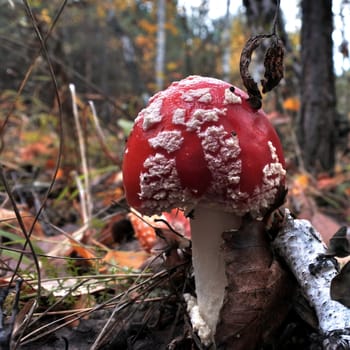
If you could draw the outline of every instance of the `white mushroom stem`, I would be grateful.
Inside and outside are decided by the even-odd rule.
[[[195,279],[198,306],[200,315],[209,327],[211,332],[210,337],[212,342],[219,316],[219,313],[223,303],[225,289],[227,282],[225,271],[225,265],[221,251],[222,239],[222,233],[230,229],[235,229],[239,227],[241,222],[241,218],[233,214],[221,211],[216,208],[199,206],[195,208],[194,217],[191,221],[192,253],[193,266]],[[208,339],[201,339],[204,344],[208,343]]]
[[[287,212],[287,219],[283,229],[281,229],[274,241],[274,246],[280,255],[284,258],[292,272],[296,278],[311,306],[315,309],[318,319],[320,332],[326,337],[331,332],[337,330],[344,330],[350,327],[350,309],[344,306],[340,303],[331,299],[330,294],[330,288],[331,280],[338,274],[336,267],[332,261],[326,260],[324,264],[319,265],[319,269],[310,272],[310,267],[317,265],[320,254],[325,254],[326,248],[319,233],[313,228],[309,221],[305,220],[299,220],[293,219]]]

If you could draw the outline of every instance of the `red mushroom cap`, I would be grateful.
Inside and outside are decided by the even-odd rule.
[[[165,90],[158,93],[151,98],[147,107],[139,113],[126,145],[123,166],[123,176],[127,202],[141,212],[148,215],[170,210],[177,207],[190,209],[198,204],[221,206],[226,211],[241,215],[249,212],[256,216],[264,212],[275,200],[279,188],[284,185],[286,172],[282,148],[278,136],[262,110],[253,110],[247,101],[248,97],[246,93],[221,80],[197,76],[192,76],[172,84]]]

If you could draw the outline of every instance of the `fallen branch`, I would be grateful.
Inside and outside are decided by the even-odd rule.
[[[330,287],[332,279],[338,274],[338,268],[336,260],[323,258],[326,253],[326,247],[320,235],[313,227],[309,221],[293,219],[288,211],[286,214],[286,221],[284,225],[273,242],[274,246],[281,257],[285,260],[298,282],[306,298],[315,311],[318,319],[319,332],[323,339],[323,349],[350,349],[350,309],[338,302],[331,299],[330,292]]]

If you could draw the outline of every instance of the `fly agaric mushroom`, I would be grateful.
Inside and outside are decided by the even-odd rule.
[[[232,229],[239,229],[242,216],[249,214],[255,218],[262,217],[274,203],[280,190],[284,187],[286,173],[282,148],[278,136],[262,110],[256,110],[251,107],[246,93],[221,80],[198,76],[191,76],[169,86],[166,90],[159,92],[150,99],[148,106],[139,113],[126,145],[123,166],[123,179],[128,203],[142,213],[147,215],[156,214],[176,208],[181,208],[194,213],[191,221],[192,255],[199,313],[209,327],[211,341],[214,336],[227,282],[225,274],[225,267],[220,250],[223,232]]]

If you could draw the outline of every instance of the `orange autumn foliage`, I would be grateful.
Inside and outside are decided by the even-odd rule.
[[[116,265],[129,268],[135,269],[139,269],[144,263],[149,256],[145,251],[117,251],[109,250],[103,259],[103,262],[112,265]],[[100,273],[106,272],[106,265],[100,269]]]
[[[284,99],[283,105],[284,109],[288,111],[297,112],[300,108],[300,102],[298,98],[294,97],[290,97],[285,100]]]

